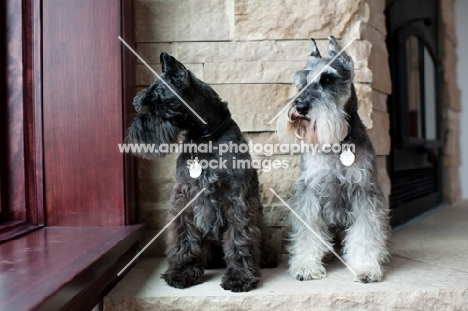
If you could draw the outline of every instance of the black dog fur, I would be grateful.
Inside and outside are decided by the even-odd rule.
[[[171,207],[167,219],[172,220],[178,212],[204,188],[207,188],[169,227],[167,256],[169,263],[169,267],[162,277],[169,285],[178,288],[184,288],[201,283],[205,268],[227,266],[221,285],[225,289],[235,292],[248,291],[256,286],[261,276],[260,266],[267,267],[276,267],[276,253],[266,244],[267,234],[263,219],[263,209],[259,195],[259,184],[256,170],[233,168],[233,159],[250,161],[250,154],[233,151],[221,156],[227,168],[206,168],[198,178],[191,178],[187,164],[193,155],[181,152],[177,160],[176,180],[171,199]],[[162,52],[160,56],[163,73],[161,77],[208,123],[204,125],[158,78],[148,89],[139,93],[134,100],[134,106],[138,114],[128,130],[128,142],[139,144],[155,144],[156,148],[163,144],[177,143],[182,136],[184,143],[207,144],[211,140],[213,152],[196,154],[199,160],[219,160],[220,156],[218,149],[219,145],[232,142],[237,144],[246,143],[237,124],[232,119],[227,105],[210,86],[200,80],[172,56]],[[161,152],[140,154],[144,158],[153,159],[165,156]]]

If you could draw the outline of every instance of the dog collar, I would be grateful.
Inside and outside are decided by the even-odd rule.
[[[214,136],[216,135],[214,134],[219,134],[223,132],[229,125],[231,120],[231,116],[229,112],[227,116],[214,130],[213,130],[207,133],[206,132],[201,136],[198,138],[208,138]]]

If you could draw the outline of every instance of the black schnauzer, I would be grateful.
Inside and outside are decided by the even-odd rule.
[[[134,100],[134,106],[138,113],[129,130],[128,137],[129,142],[139,144],[154,144],[155,152],[138,154],[143,157],[152,159],[164,156],[160,146],[177,143],[180,133],[183,138],[183,145],[197,146],[209,144],[211,150],[201,153],[199,149],[194,162],[194,149],[189,152],[181,152],[177,160],[176,180],[171,199],[171,206],[168,219],[173,219],[203,188],[207,189],[169,226],[167,258],[169,262],[169,267],[162,277],[171,287],[184,288],[201,283],[205,268],[228,266],[221,284],[224,289],[236,292],[248,291],[257,285],[261,274],[260,267],[275,267],[277,258],[266,243],[267,234],[263,219],[263,210],[259,195],[259,184],[256,170],[252,168],[237,168],[235,164],[237,160],[251,161],[249,153],[240,151],[236,146],[246,143],[237,124],[233,121],[227,105],[211,87],[200,80],[172,56],[162,52],[160,56],[163,73],[161,77],[193,110],[208,123],[203,124],[159,78],[147,89],[139,93]],[[200,171],[200,164],[204,161],[211,164]],[[219,150],[227,146],[233,147],[225,154]]]

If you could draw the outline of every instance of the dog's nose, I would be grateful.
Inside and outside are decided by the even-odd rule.
[[[309,102],[307,101],[300,101],[296,99],[295,101],[296,105],[296,109],[298,113],[302,115],[306,115],[308,113],[309,109]]]

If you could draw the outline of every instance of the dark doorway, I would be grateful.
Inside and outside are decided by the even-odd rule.
[[[442,73],[439,32],[440,27],[439,4],[438,0],[387,0],[386,9],[387,27],[388,33],[387,42],[392,79],[392,94],[387,101],[391,120],[392,151],[389,157],[388,169],[392,185],[390,203],[393,226],[401,224],[421,213],[438,205],[442,197],[442,148],[443,144],[441,124],[441,81]]]

